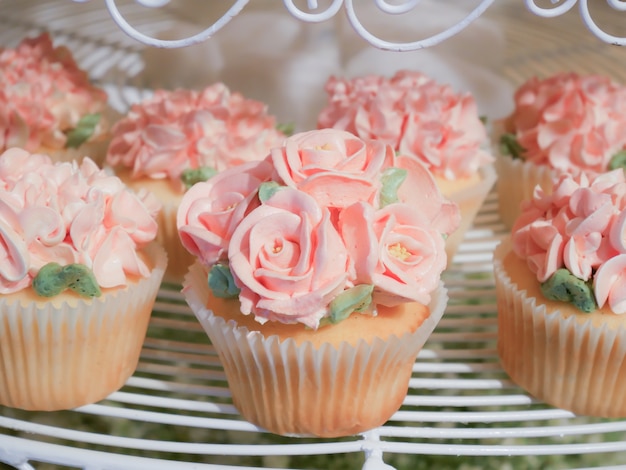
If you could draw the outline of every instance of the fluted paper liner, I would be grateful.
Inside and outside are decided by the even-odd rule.
[[[281,342],[278,336],[264,337],[260,332],[250,332],[246,327],[240,327],[232,320],[228,322],[208,309],[209,290],[204,269],[196,262],[186,277],[183,291],[187,301],[205,330],[218,353],[224,368],[235,406],[247,420],[274,433],[284,435],[310,435],[324,437],[334,437],[356,434],[383,424],[401,405],[406,394],[416,356],[442,316],[447,302],[447,291],[442,285],[433,293],[429,316],[413,334],[408,333],[399,338],[394,336],[384,339],[376,338],[370,345],[361,339],[354,347],[343,341],[339,346],[324,343],[318,350],[308,341],[298,346],[291,338]]]
[[[139,280],[128,288],[111,290],[100,297],[88,300],[80,299],[72,305],[65,302],[30,303],[25,305],[19,301],[10,301],[10,295],[0,297],[0,404],[21,409],[47,411],[69,409],[98,401],[120,388],[135,370],[143,343],[152,309],[167,261],[164,250],[158,244],[152,244],[145,250],[154,266],[149,277]]]
[[[493,165],[485,165],[479,169],[481,180],[478,184],[448,195],[447,198],[459,207],[461,218],[460,224],[456,231],[451,234],[446,240],[446,246],[445,248],[449,265],[463,240],[465,235],[472,225],[475,218],[483,203],[496,180],[496,173]]]
[[[196,258],[184,248],[180,240],[176,222],[178,209],[182,195],[174,201],[162,201],[163,205],[157,217],[158,226],[157,241],[162,244],[166,251],[168,256],[168,263],[166,271],[164,275],[164,281],[181,284],[190,266],[194,263]]]
[[[525,290],[519,290],[503,268],[502,261],[510,249],[510,241],[506,240],[497,247],[494,258],[494,266],[498,311],[498,351],[502,366],[514,382],[537,398],[553,406],[571,411],[577,414],[609,418],[626,417],[626,331],[623,327],[611,328],[607,323],[595,327],[590,320],[580,322],[575,314],[566,318],[559,310],[548,313],[541,300],[528,296]]]

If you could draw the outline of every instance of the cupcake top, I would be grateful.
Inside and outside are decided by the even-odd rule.
[[[117,122],[113,129],[113,138],[109,147],[106,162],[111,166],[129,168],[132,178],[168,179],[182,192],[185,182],[189,187],[194,181],[205,180],[215,172],[250,161],[260,160],[266,157],[271,147],[280,144],[284,139],[284,134],[277,129],[275,117],[268,114],[266,105],[258,101],[244,98],[240,93],[233,93],[223,84],[217,83],[201,91],[183,90],[167,91],[158,89],[152,97],[132,106],[126,117]]]
[[[441,196],[429,171],[416,157],[395,154],[392,147],[381,142],[364,140],[344,131],[326,129],[297,134],[286,139],[283,146],[274,148],[265,160],[246,164],[221,172],[206,182],[197,183],[185,195],[179,207],[177,224],[183,245],[209,269],[209,285],[216,296],[239,298],[242,314],[252,314],[261,323],[271,320],[286,323],[302,323],[312,328],[328,322],[336,323],[354,312],[375,313],[376,304],[391,306],[414,301],[427,304],[447,263],[443,238],[457,228],[460,218],[458,208]]]
[[[514,98],[515,108],[504,124],[505,133],[501,138],[501,146],[504,153],[541,165],[547,165],[560,171],[568,172],[589,171],[600,173],[624,166],[626,159],[626,113],[626,87],[611,81],[608,77],[597,75],[580,75],[573,73],[561,73],[545,79],[531,78],[516,91]]]
[[[538,186],[532,199],[523,204],[523,211],[512,228],[513,251],[526,262],[541,284],[544,295],[550,299],[571,302],[583,311],[590,312],[608,305],[614,314],[626,313],[626,183],[623,170],[619,169],[593,176],[582,173],[576,176],[564,174],[557,179],[552,194],[547,194]]]
[[[160,208],[159,203],[151,196],[131,192],[118,178],[107,174],[88,158],[79,163],[53,163],[47,155],[33,154],[21,149],[12,148],[0,155],[0,290],[2,294],[13,293],[33,285],[38,294],[46,296],[54,295],[68,287],[83,295],[94,296],[99,294],[99,288],[126,286],[129,276],[148,277],[149,268],[137,251],[156,238],[157,228],[155,216]]]
[[[492,161],[492,157],[481,148],[487,141],[486,129],[478,115],[475,101],[469,93],[455,93],[449,85],[441,84],[419,72],[399,71],[392,78],[370,75],[349,80],[330,76],[326,84],[328,103],[318,116],[318,128],[334,128],[346,130],[364,139],[377,139],[391,146],[395,151],[416,157],[437,177],[451,180],[472,176],[482,166]]]
[[[64,46],[54,47],[49,35],[45,33],[35,38],[24,39],[15,49],[0,49],[0,152],[12,147],[22,147],[29,151],[36,151],[43,147],[56,150],[79,147],[82,143],[99,135],[106,126],[101,117],[101,113],[107,106],[107,96],[105,91],[90,84],[87,74],[78,67],[69,50]]]

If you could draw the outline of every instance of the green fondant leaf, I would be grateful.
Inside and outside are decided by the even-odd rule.
[[[194,169],[187,169],[183,171],[180,177],[187,190],[190,189],[193,185],[199,182],[203,182],[208,180],[214,176],[218,171],[214,168],[206,166],[204,166]]]
[[[356,311],[361,311],[365,309],[371,304],[374,285],[360,284],[344,291],[337,296],[329,305],[330,313],[329,319],[331,323],[337,323],[345,319],[351,314]]]
[[[541,284],[541,290],[544,296],[550,300],[561,301],[571,303],[577,307],[581,311],[588,313],[598,309],[591,284],[575,276],[568,270],[563,268],[558,270],[547,280]]]
[[[70,289],[83,297],[97,297],[101,295],[101,290],[91,269],[82,264],[71,264],[63,266],[53,262],[43,266],[33,280],[32,284],[35,291],[39,296],[46,297],[52,297],[57,295],[69,288]]]
[[[500,140],[500,153],[504,155],[509,155],[514,158],[521,158],[525,150],[519,143],[516,136],[510,133],[506,133],[501,135]]]
[[[626,170],[626,150],[621,150],[612,157],[609,163],[609,170],[613,170],[621,168],[625,170]]]
[[[288,137],[294,134],[295,127],[294,123],[279,123],[276,125],[276,129],[283,134]]]
[[[100,121],[101,117],[99,113],[87,114],[80,119],[75,128],[66,133],[67,138],[66,145],[67,148],[78,148],[92,136],[96,127]]]
[[[406,178],[407,174],[407,170],[395,167],[391,167],[384,170],[381,177],[382,186],[380,196],[380,206],[383,207],[398,201],[397,191]]]
[[[231,272],[228,266],[224,264],[215,264],[210,270],[208,276],[208,284],[214,296],[221,298],[234,298],[238,296],[241,290],[236,286]]]
[[[258,194],[259,194],[259,198],[262,203],[266,201],[271,198],[274,194],[285,186],[282,186],[278,183],[274,181],[268,181],[260,184]]]

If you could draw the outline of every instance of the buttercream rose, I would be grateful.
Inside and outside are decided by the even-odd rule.
[[[287,323],[299,322],[314,328],[318,326],[319,320],[327,314],[330,301],[346,287],[348,254],[342,240],[330,219],[330,210],[321,207],[309,194],[290,188],[279,190],[270,198],[243,218],[233,233],[228,247],[230,268],[236,284],[241,290],[239,296],[242,314],[254,314],[259,322],[271,320]]]

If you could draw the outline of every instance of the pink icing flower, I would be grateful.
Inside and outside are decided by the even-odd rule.
[[[487,141],[486,131],[478,116],[475,101],[469,94],[455,94],[449,86],[439,84],[419,72],[401,71],[389,79],[371,76],[349,80],[340,80],[333,77],[327,82],[328,104],[318,117],[318,128],[332,128],[348,130],[362,138],[378,140],[393,146],[394,150],[411,155],[419,159],[436,175],[449,179],[467,176],[475,173],[478,168],[492,161],[492,157],[480,147]]]
[[[626,119],[623,110],[626,105],[626,88],[613,82],[607,77],[595,75],[582,76],[572,73],[561,73],[543,80],[532,78],[519,88],[515,95],[515,109],[506,122],[507,130],[515,134],[519,143],[524,149],[523,158],[538,164],[546,164],[556,169],[569,172],[583,171],[605,172],[612,157],[626,145]]]
[[[25,150],[13,148],[0,155],[0,236],[2,240],[0,254],[0,293],[10,293],[27,287],[43,265],[52,262],[62,264],[81,263],[92,269],[100,287],[113,287],[126,285],[128,275],[146,276],[149,270],[137,252],[156,237],[157,225],[154,218],[160,207],[151,199],[131,193],[117,178],[108,175],[87,158],[79,166],[76,162],[53,164],[47,156],[31,154]]]
[[[300,322],[315,328],[326,313],[328,303],[347,286],[347,253],[340,236],[331,223],[329,210],[321,208],[312,197],[294,189],[286,188],[276,192],[269,200],[255,209],[243,219],[233,233],[229,245],[229,257],[230,267],[237,286],[242,290],[240,294],[241,310],[244,314],[253,313],[259,321],[276,320],[288,323]]]
[[[43,34],[38,37],[22,41],[16,49],[0,49],[0,151],[17,146],[22,147],[29,151],[35,151],[43,146],[55,149],[63,149],[67,141],[66,132],[76,127],[80,119],[88,114],[98,113],[104,110],[107,102],[107,96],[104,91],[90,84],[87,74],[78,68],[68,49],[64,47],[53,47],[49,34]]]
[[[145,176],[156,179],[169,179],[182,190],[180,177],[184,170],[210,167],[220,171],[249,161],[260,160],[266,157],[272,147],[281,143],[285,136],[276,129],[275,118],[267,113],[265,104],[247,99],[237,93],[231,93],[223,84],[217,83],[199,92],[188,90],[165,91],[157,90],[152,97],[132,106],[126,117],[118,122],[113,129],[113,137],[107,155],[107,163],[112,166],[123,166],[131,169],[133,177],[139,178]]]
[[[390,147],[374,141],[364,141],[347,132],[331,129],[318,130],[298,134],[286,139],[284,146],[272,149],[271,155],[272,161],[278,175],[287,186],[297,188],[312,195],[320,204],[332,207],[346,207],[357,201],[371,201],[380,186],[380,173],[383,168],[391,165],[393,153]]]
[[[228,244],[233,231],[243,218],[254,206],[259,185],[270,178],[272,168],[267,160],[251,162],[223,171],[206,182],[196,183],[183,197],[177,213],[177,225],[181,242],[186,249],[208,266],[226,258]]]
[[[355,276],[355,284],[375,284],[374,301],[383,305],[394,306],[404,302],[413,301],[428,304],[430,300],[430,294],[436,287],[441,273],[446,266],[445,243],[441,233],[431,227],[429,219],[405,204],[390,204],[376,212],[369,204],[357,203],[342,211],[339,221],[340,232],[348,249]]]

